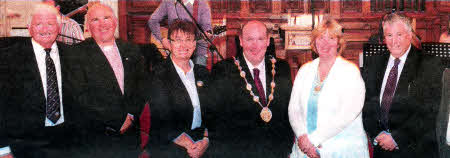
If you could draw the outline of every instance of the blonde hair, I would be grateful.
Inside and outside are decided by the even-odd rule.
[[[61,15],[59,11],[56,7],[51,5],[47,3],[39,3],[34,6],[32,11],[31,13],[31,17],[32,17],[44,11],[50,12],[56,16],[58,25],[61,25]],[[30,26],[32,22],[33,18],[29,18],[28,25]]]
[[[339,47],[337,51],[339,56],[342,53],[346,46],[346,42],[343,37],[342,26],[338,24],[338,22],[330,16],[326,15],[325,17],[324,15],[323,21],[312,31],[311,40],[310,47],[311,45],[312,50],[318,54],[316,47],[316,39],[322,35],[323,35],[327,30],[331,37],[332,37],[337,39]]]

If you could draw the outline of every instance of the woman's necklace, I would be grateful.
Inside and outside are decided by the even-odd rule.
[[[328,76],[329,71],[327,74],[326,74],[323,80],[321,80],[320,75],[320,68],[318,68],[317,75],[317,80],[315,80],[315,84],[314,93],[316,94],[320,92],[323,86],[324,82]]]
[[[276,85],[274,81],[275,75],[276,74],[275,67],[276,60],[273,56],[270,60],[272,64],[272,68],[271,72],[272,76],[272,80],[270,84],[271,88],[271,92],[268,98],[268,102],[266,106],[264,107],[261,103],[258,96],[255,95],[252,90],[252,86],[249,83],[246,78],[246,74],[242,69],[238,60],[234,57],[233,57],[235,65],[236,65],[240,73],[241,78],[243,78],[246,84],[246,88],[249,92],[252,97],[254,102],[258,103],[262,109],[260,113],[260,115],[263,121],[267,122],[266,123],[270,121],[272,117],[272,113],[270,109],[269,110],[269,106],[271,102],[274,98],[273,93],[274,95],[274,89]]]

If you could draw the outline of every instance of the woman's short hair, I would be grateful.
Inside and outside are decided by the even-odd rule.
[[[330,16],[326,15],[327,16],[324,16],[323,20],[312,32],[311,42],[310,47],[311,45],[312,50],[318,54],[316,47],[315,48],[316,43],[316,39],[320,37],[322,35],[327,31],[331,37],[336,38],[339,46],[337,51],[339,56],[342,52],[343,52],[346,46],[346,43],[344,38],[343,37],[342,27],[335,19]]]
[[[172,34],[179,31],[189,34],[193,34],[196,40],[198,39],[197,31],[197,27],[192,22],[184,20],[176,20],[169,26],[168,31],[168,39],[170,39]]]

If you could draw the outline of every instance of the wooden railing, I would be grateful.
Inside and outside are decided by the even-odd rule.
[[[371,6],[371,11],[374,12],[379,12],[392,11],[390,10],[395,9],[398,11],[416,11],[421,12],[425,11],[425,0],[370,0]]]

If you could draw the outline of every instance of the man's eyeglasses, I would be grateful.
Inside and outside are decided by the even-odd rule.
[[[176,43],[176,44],[187,43],[192,43],[196,41],[197,40],[193,39],[187,38],[189,39],[169,39],[170,41]]]

